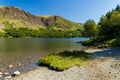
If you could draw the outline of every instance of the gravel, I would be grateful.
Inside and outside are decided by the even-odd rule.
[[[120,53],[119,49],[115,48],[116,49],[112,48],[114,49],[105,49],[101,50],[100,48],[100,50],[96,49],[95,51],[95,49],[91,50],[93,49],[86,50],[86,52],[90,52],[93,53],[94,57],[94,59],[90,61],[89,62],[87,65],[81,67],[77,66],[75,66],[67,70],[63,71],[57,71],[51,70],[46,67],[40,67],[34,70],[28,72],[16,77],[9,79],[12,80],[120,80]]]

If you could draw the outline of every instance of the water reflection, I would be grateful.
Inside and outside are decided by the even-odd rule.
[[[85,40],[88,38],[65,38],[57,39],[51,38],[52,39],[47,38],[49,39],[41,38],[43,39],[38,38],[34,39],[35,38],[30,39],[20,38],[21,39],[15,38],[1,38],[0,41],[0,68],[6,67],[10,64],[17,65],[15,64],[20,63],[26,65],[18,69],[25,71],[23,70],[27,70],[31,69],[31,65],[33,69],[35,67],[36,67],[35,63],[31,64],[28,63],[31,61],[35,62],[41,57],[42,57],[47,54],[53,53],[57,53],[61,51],[72,49],[80,49],[83,47],[79,44],[75,43],[75,42],[83,40]]]

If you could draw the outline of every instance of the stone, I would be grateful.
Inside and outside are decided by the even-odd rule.
[[[30,63],[33,63],[33,61],[30,61]]]
[[[12,76],[7,76],[7,78],[6,76],[4,80],[8,80],[12,78]]]
[[[17,63],[17,66],[21,66],[21,63]]]
[[[1,71],[0,74],[0,78],[1,78],[3,73]]]
[[[2,78],[2,75],[0,75],[0,78]]]
[[[3,74],[6,76],[10,74],[7,72]]]
[[[9,65],[8,68],[11,69],[13,68],[13,65]]]
[[[15,71],[14,74],[14,76],[19,76],[20,74],[20,72],[19,71]]]
[[[3,71],[5,69],[0,68],[0,71]]]
[[[0,72],[0,76],[1,75],[4,73]]]

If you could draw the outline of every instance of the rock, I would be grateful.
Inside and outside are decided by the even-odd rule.
[[[33,63],[33,61],[30,61],[30,63]]]
[[[7,78],[6,76],[4,80],[10,80],[8,79],[12,78],[12,76],[8,76]]]
[[[17,63],[17,66],[21,66],[21,63]]]
[[[11,69],[13,68],[13,65],[9,65],[8,68]]]
[[[7,72],[3,74],[6,76],[10,74]]]
[[[19,76],[20,74],[20,72],[19,71],[15,71],[13,75],[15,76]]]
[[[5,69],[0,68],[0,71],[3,71]]]
[[[1,75],[4,73],[0,72],[0,76]]]
[[[0,75],[0,78],[2,78],[2,75]]]
[[[1,71],[0,74],[0,78],[1,78],[3,73]]]

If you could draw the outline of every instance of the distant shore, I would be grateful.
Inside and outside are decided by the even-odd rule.
[[[30,71],[21,75],[10,79],[11,80],[120,80],[120,75],[119,77],[120,73],[119,74],[120,67],[119,69],[120,65],[120,50],[119,48],[103,49],[94,49],[90,48],[85,50],[86,52],[93,53],[93,54],[95,58],[92,60],[86,65],[81,67],[75,66],[67,70],[60,72],[55,71],[47,68],[48,67],[40,67],[36,69]]]

